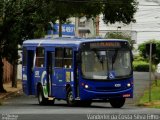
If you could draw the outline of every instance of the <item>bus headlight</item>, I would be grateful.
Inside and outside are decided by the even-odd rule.
[[[87,85],[83,86],[87,89],[90,87]]]
[[[131,87],[131,84],[129,83],[128,82],[127,87]]]

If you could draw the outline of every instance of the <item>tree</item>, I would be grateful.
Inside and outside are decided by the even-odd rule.
[[[67,18],[72,17],[80,17],[85,16],[88,18],[95,17],[95,16],[100,14],[101,12],[104,16],[103,20],[104,18],[105,23],[115,23],[116,21],[125,23],[127,24],[135,21],[133,17],[135,12],[137,8],[136,7],[137,3],[133,0],[93,0],[39,0],[1,0],[0,3],[0,92],[4,92],[5,91],[3,87],[3,64],[2,59],[5,57],[13,66],[17,64],[18,55],[17,52],[18,48],[17,47],[19,43],[21,45],[23,41],[27,39],[31,39],[37,37],[43,37],[45,30],[45,25],[46,27],[49,21],[53,22],[54,24],[56,20],[60,20],[60,28],[59,30],[61,31],[61,24],[65,22],[66,22]],[[59,31],[60,35],[61,37],[61,32],[60,33]]]
[[[147,61],[149,61],[148,57],[149,59],[146,48],[146,44],[153,43],[157,44],[156,45],[156,51],[154,55],[152,57],[153,60],[152,60],[155,65],[157,65],[159,63],[160,59],[160,44],[159,40],[151,40],[147,41],[139,45],[138,48],[139,51],[141,56]]]
[[[122,32],[108,32],[106,36],[105,37],[109,39],[121,39],[128,40],[128,41],[130,44],[132,49],[133,49],[133,45],[131,40],[131,36],[129,35],[127,35]]]
[[[18,35],[16,36],[15,35],[14,31],[18,32],[20,30],[18,30],[16,25],[18,17],[17,17],[19,14],[17,10],[19,9],[18,2],[17,0],[16,2],[12,0],[8,1],[4,0],[3,3],[1,2],[2,7],[0,15],[1,22],[0,23],[0,48],[1,46],[0,55],[0,77],[1,75],[0,80],[0,92],[6,92],[3,87],[3,65],[2,59],[5,58],[9,59],[9,56],[12,56],[13,59],[11,60],[14,61],[16,58],[17,60],[17,54],[16,52],[12,52],[17,48],[16,45],[18,44],[15,38],[15,37],[19,37]],[[11,62],[12,66],[13,64],[13,62]],[[16,72],[14,69],[13,72]],[[13,73],[14,75],[17,73]],[[12,12],[11,10],[12,8]],[[15,63],[14,65],[16,65]]]
[[[17,68],[18,50],[18,44],[22,44],[22,39],[24,39],[29,38],[27,37],[33,38],[33,33],[32,31],[34,27],[32,26],[34,26],[30,21],[30,14],[34,14],[35,10],[39,7],[31,0],[5,0],[0,2],[0,6],[2,6],[0,9],[0,92],[5,92],[4,88],[3,87],[3,64],[2,59],[5,58],[13,65],[13,72],[12,87],[16,87],[16,76]],[[24,15],[28,18],[28,22],[29,23],[25,24],[24,20]],[[28,15],[25,14],[28,12]]]
[[[96,1],[98,2],[93,2],[93,0],[89,0],[85,1],[81,0],[54,0],[56,1],[52,2],[52,6],[55,6],[53,7],[52,8],[51,14],[56,16],[53,17],[57,19],[55,20],[59,20],[59,37],[63,36],[62,35],[62,24],[66,22],[67,19],[71,17],[79,17],[86,16],[88,18],[94,17],[99,14],[101,13],[102,9],[102,5],[101,0]]]
[[[55,8],[54,14],[57,15],[57,19],[59,19],[60,23],[60,29],[59,27],[60,32],[59,33],[61,37],[61,24],[65,22],[67,18],[72,17],[70,16],[80,17],[85,16],[88,18],[94,17],[102,13],[103,15],[103,19],[106,24],[110,23],[112,24],[116,22],[122,22],[126,24],[128,24],[131,22],[135,22],[134,15],[136,13],[138,2],[137,4],[136,0],[98,0],[63,0],[55,0],[56,5],[54,6]]]
[[[124,39],[129,41],[130,43],[131,39],[131,36],[123,34],[122,32],[109,32],[108,34],[107,32],[106,38],[111,39],[109,38],[116,39]]]
[[[106,24],[110,23],[112,24],[116,22],[121,22],[127,24],[129,24],[131,22],[136,22],[134,18],[134,14],[136,13],[138,2],[137,4],[136,0],[126,0],[128,1],[124,0],[103,0],[106,1],[104,5],[104,9],[102,13],[103,13],[104,17],[103,18],[105,23],[108,23]]]

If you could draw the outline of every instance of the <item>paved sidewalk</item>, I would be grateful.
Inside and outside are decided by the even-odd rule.
[[[22,89],[22,82],[23,81],[19,80],[17,82],[17,88],[12,88],[12,83],[11,82],[7,83],[5,83],[3,84],[4,88],[7,92],[8,93],[0,93],[0,101],[4,100],[4,99],[9,97],[15,94],[20,92]]]

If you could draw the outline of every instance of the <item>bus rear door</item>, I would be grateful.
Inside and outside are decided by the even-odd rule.
[[[64,89],[65,84],[64,71],[63,66],[63,62],[64,48],[58,47],[59,48],[55,48],[55,60],[54,69],[53,80],[52,84],[53,96],[55,96],[57,98],[64,99],[65,97],[65,87]]]
[[[23,82],[22,80],[23,84],[23,90],[25,94],[29,95],[33,95],[35,94],[34,81],[34,76],[33,67],[34,55],[34,51],[32,50],[23,50],[23,71],[22,75],[23,73]]]
[[[52,96],[52,89],[51,85],[52,86],[53,79],[52,75],[53,77],[54,69],[53,70],[54,62],[54,57],[55,53],[53,52],[49,52],[51,51],[47,52],[47,84],[48,96]]]

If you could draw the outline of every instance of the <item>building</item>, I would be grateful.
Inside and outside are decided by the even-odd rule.
[[[86,38],[90,37],[94,37],[97,36],[98,32],[99,32],[98,29],[99,28],[98,25],[100,23],[96,21],[99,20],[97,16],[97,18],[92,18],[88,19],[85,17],[78,18],[73,17],[68,19],[71,22],[68,24],[63,24],[62,27],[62,37],[75,37],[73,36]],[[49,28],[54,28],[49,30],[48,31],[48,32],[46,36],[45,35],[46,39],[48,37],[54,37],[52,38],[58,37],[59,31],[59,24],[57,20],[56,24],[50,23],[51,27]]]
[[[76,18],[77,33],[77,36],[80,37],[84,37],[85,38],[90,37],[94,37],[98,35],[99,32],[98,27],[99,29],[98,25],[99,27],[98,23],[99,24],[98,20],[99,22],[99,17],[87,19],[86,17],[81,17],[83,18]]]
[[[158,0],[137,0],[139,3],[138,9],[136,14],[135,15],[136,23],[131,23],[130,25],[126,25],[118,23],[112,25],[108,25],[104,24],[103,20],[102,19],[102,15],[100,15],[99,32],[100,36],[104,37],[108,31],[112,31],[123,32],[131,35],[132,39],[136,41],[137,45],[142,43],[145,41],[153,39],[160,40],[160,13],[160,1]]]

